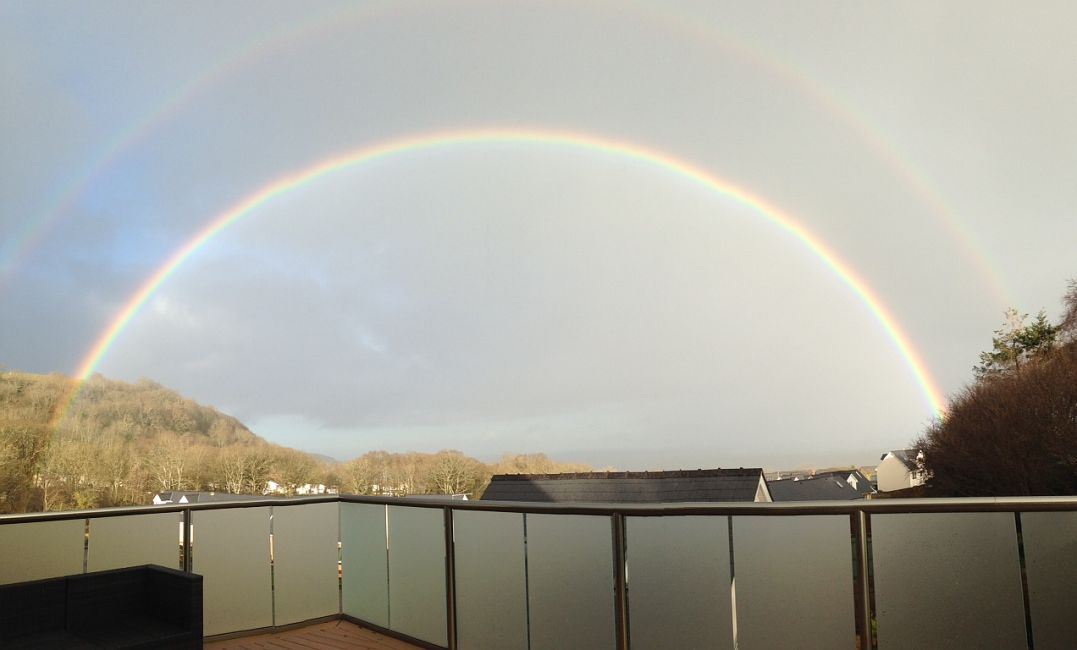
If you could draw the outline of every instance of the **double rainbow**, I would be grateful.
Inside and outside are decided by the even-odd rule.
[[[126,302],[123,308],[99,336],[77,369],[78,387],[91,376],[111,347],[141,309],[171,275],[207,242],[236,222],[277,198],[338,171],[408,153],[487,143],[555,146],[600,153],[639,162],[690,180],[718,194],[742,204],[795,238],[852,290],[883,329],[913,375],[926,401],[937,417],[943,413],[944,399],[926,366],[893,316],[873,290],[820,239],[786,213],[765,200],[698,167],[665,153],[629,142],[575,132],[518,128],[506,129],[490,128],[429,133],[396,139],[363,147],[335,156],[266,184],[214,218],[155,271]],[[61,421],[77,396],[78,388],[57,414],[56,425]]]
[[[79,179],[72,180],[48,209],[23,223],[0,247],[0,292],[49,231],[125,152],[145,143],[165,123],[194,104],[195,100],[246,69],[280,55],[291,46],[324,40],[333,32],[352,27],[367,27],[378,18],[395,16],[405,11],[405,5],[393,2],[352,3],[313,14],[307,19],[282,28],[257,34],[246,42],[238,44],[225,56],[169,93],[153,110],[115,135]],[[968,230],[962,226],[955,212],[924,177],[877,128],[872,128],[861,114],[792,61],[786,60],[706,21],[690,20],[672,11],[661,3],[637,0],[608,4],[607,10],[633,11],[644,21],[662,26],[674,34],[711,46],[751,67],[753,71],[782,84],[855,134],[863,143],[944,227],[967,259],[977,270],[997,302],[1004,306],[1011,303],[1002,280]]]

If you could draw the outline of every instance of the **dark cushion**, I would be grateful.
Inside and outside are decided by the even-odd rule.
[[[147,565],[39,581],[0,586],[0,648],[76,648],[182,649],[202,647],[202,576],[153,565]]]
[[[62,629],[39,632],[3,642],[2,647],[7,650],[100,650],[100,646],[70,633]]]
[[[112,627],[120,620],[147,615],[147,581],[146,571],[141,568],[103,571],[67,577],[68,618],[67,628],[76,634]]]
[[[173,647],[193,647],[175,644],[185,641],[189,641],[195,638],[190,630],[156,618],[139,616],[126,618],[113,625],[85,632],[81,635],[99,647],[131,649]],[[196,640],[201,643],[200,633]]]
[[[0,645],[5,647],[13,640],[51,630],[64,630],[66,623],[66,583],[64,578],[51,579],[4,585],[0,585]]]

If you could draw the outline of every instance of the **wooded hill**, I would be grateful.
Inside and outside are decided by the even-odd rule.
[[[346,463],[330,463],[304,452],[275,445],[263,440],[235,418],[195,402],[148,379],[132,384],[94,376],[75,394],[76,380],[58,374],[42,375],[13,371],[0,373],[0,513],[148,504],[155,492],[171,490],[205,490],[241,494],[262,494],[270,479],[289,495],[305,484],[320,484],[357,494],[481,493],[492,473],[586,471],[587,465],[555,463],[542,454],[508,455],[492,466],[453,450],[430,453],[372,451]]]

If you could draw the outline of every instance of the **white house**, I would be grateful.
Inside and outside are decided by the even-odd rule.
[[[334,494],[338,492],[335,488],[330,488],[322,484],[306,484],[295,487],[295,495],[315,495]],[[276,494],[287,494],[287,487],[274,481],[268,480],[264,492],[265,495]]]
[[[923,460],[923,451],[915,449],[906,449],[902,450],[893,450],[881,456],[881,461],[876,470],[877,485],[880,492],[887,492],[922,485],[925,479],[919,463]]]

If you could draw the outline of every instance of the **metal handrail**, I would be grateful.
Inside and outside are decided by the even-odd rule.
[[[855,515],[862,512],[867,514],[1058,511],[1077,510],[1077,496],[924,498],[906,498],[841,501],[819,501],[760,503],[664,503],[644,504],[622,503],[551,503],[496,501],[451,501],[432,499],[346,495],[254,499],[203,503],[130,506],[56,512],[25,513],[0,515],[0,525],[9,524],[175,512],[278,506],[292,506],[317,503],[354,503],[443,509],[542,514],[572,514],[607,516],[618,514],[626,516],[736,515]]]
[[[267,507],[283,507],[329,503],[349,503],[438,509],[444,512],[447,649],[454,650],[457,646],[456,630],[455,549],[452,512],[459,510],[558,515],[586,515],[607,517],[611,523],[616,647],[620,650],[627,650],[630,644],[627,599],[625,543],[625,517],[678,516],[773,516],[824,515],[848,517],[856,552],[857,575],[855,579],[857,632],[866,643],[860,647],[872,648],[872,625],[874,610],[870,597],[869,522],[872,515],[908,513],[1012,512],[1019,532],[1021,512],[1077,510],[1077,496],[884,499],[847,501],[756,503],[669,503],[647,504],[617,503],[548,503],[489,501],[448,501],[435,499],[339,495],[253,499],[202,503],[120,507],[74,511],[0,515],[0,525],[180,512],[183,520],[183,571],[191,571],[191,541],[192,511]],[[1027,588],[1024,584],[1026,629],[1030,629]]]

